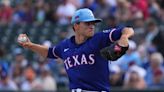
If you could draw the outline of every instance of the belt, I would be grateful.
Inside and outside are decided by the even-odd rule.
[[[108,92],[106,91],[95,91],[85,90],[78,88],[76,89],[71,89],[71,92]]]

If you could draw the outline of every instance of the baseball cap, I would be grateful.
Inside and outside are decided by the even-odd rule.
[[[100,22],[103,20],[95,18],[93,13],[90,9],[86,8],[81,9],[77,10],[73,16],[72,17],[71,24],[74,24],[80,22],[92,22],[90,21],[96,22]]]

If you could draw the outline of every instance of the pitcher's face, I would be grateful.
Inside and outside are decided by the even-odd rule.
[[[92,37],[94,35],[95,25],[97,23],[93,22],[80,22],[79,24],[78,33],[87,37]]]

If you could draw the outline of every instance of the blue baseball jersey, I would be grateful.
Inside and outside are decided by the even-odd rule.
[[[112,29],[106,30],[105,30],[102,32],[95,33],[94,36],[88,39],[84,43],[80,44],[76,44],[75,41],[75,36],[73,36],[69,39],[66,39],[61,42],[57,45],[53,47],[50,47],[48,51],[48,58],[59,58],[63,59],[66,71],[68,75],[70,84],[70,89],[75,89],[80,88],[84,90],[99,91],[109,91],[109,76],[108,61],[102,58],[100,54],[100,50],[105,47],[109,46],[112,43],[120,38],[123,27],[119,28]]]

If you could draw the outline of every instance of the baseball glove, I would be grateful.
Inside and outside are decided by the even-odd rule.
[[[115,43],[107,47],[103,48],[100,52],[102,57],[105,59],[113,61],[117,60],[119,58],[125,54],[129,47],[130,46],[124,47],[120,46],[116,41]]]

